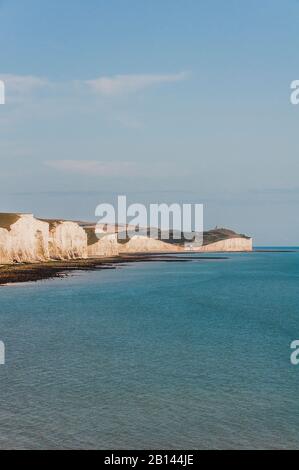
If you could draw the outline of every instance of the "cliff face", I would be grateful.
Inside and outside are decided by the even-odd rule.
[[[49,254],[52,259],[72,259],[87,258],[87,236],[84,230],[76,223],[70,221],[48,220],[49,228]]]
[[[34,218],[32,214],[0,214],[0,263],[4,264],[16,262],[22,262],[43,261],[49,258],[48,243],[49,234],[48,231],[48,224]]]
[[[177,245],[166,243],[162,241],[150,238],[144,236],[134,235],[128,242],[120,245],[120,253],[135,253],[158,252],[162,253],[167,252],[179,252],[183,251],[183,248]]]
[[[199,247],[191,242],[185,245],[183,236],[178,242],[176,238],[155,239],[148,236],[148,228],[136,235],[129,231],[125,233],[126,238],[121,240],[120,232],[124,230],[124,226],[97,226],[85,223],[81,226],[75,222],[59,220],[45,220],[35,219],[32,214],[0,214],[0,264],[8,264],[16,262],[34,262],[52,259],[71,259],[91,257],[112,257],[124,253],[165,253],[191,251],[198,252],[229,252],[252,251],[252,239],[224,228],[211,230],[203,233],[203,245]]]
[[[32,262],[45,261],[50,259],[66,259],[87,258],[87,236],[84,230],[76,223],[67,221],[51,221],[35,219],[32,214],[0,214],[0,264],[10,264],[16,262]]]
[[[102,237],[95,242],[96,243],[88,244],[87,248],[89,257],[111,257],[119,255],[120,251],[119,250],[119,245],[117,241],[117,234],[110,234]]]
[[[11,246],[9,234],[8,230],[1,228],[0,229],[0,264],[8,264],[12,262],[11,251]]]
[[[252,251],[252,239],[250,238],[235,237],[204,245],[194,249],[194,251],[201,252],[245,252]]]
[[[97,225],[98,226],[86,226],[85,231],[87,235],[87,249],[88,257],[111,257],[119,255],[119,245],[117,241],[117,233],[107,231],[105,226],[105,230]]]

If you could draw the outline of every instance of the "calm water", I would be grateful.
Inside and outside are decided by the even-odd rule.
[[[6,366],[0,366],[0,448],[190,448],[299,448],[299,368],[290,364],[290,342],[299,337],[299,252],[293,253],[258,253],[229,255],[229,259],[197,261],[188,263],[142,263],[114,270],[77,274],[70,278],[4,288],[0,288],[0,339],[6,343]]]

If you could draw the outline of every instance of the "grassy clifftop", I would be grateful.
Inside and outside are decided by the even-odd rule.
[[[203,232],[203,244],[205,245],[232,238],[242,238],[248,239],[252,238],[246,235],[237,233],[232,230],[224,228],[215,228],[215,229]]]

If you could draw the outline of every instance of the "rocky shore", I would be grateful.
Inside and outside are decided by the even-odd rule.
[[[0,286],[11,284],[37,281],[54,278],[62,278],[76,271],[90,271],[106,269],[114,269],[120,266],[124,266],[129,263],[138,262],[190,262],[202,259],[197,256],[179,256],[167,254],[162,254],[156,255],[146,254],[144,255],[122,255],[115,257],[60,261],[52,261],[37,263],[30,263],[6,265],[0,266]],[[223,257],[213,256],[212,259],[226,259]]]

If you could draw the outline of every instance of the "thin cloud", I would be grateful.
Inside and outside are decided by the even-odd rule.
[[[89,176],[118,177],[119,176],[131,176],[134,172],[134,162],[124,161],[116,161],[108,162],[92,160],[57,160],[55,161],[46,161],[45,163],[47,166],[61,171],[73,173],[82,174]]]
[[[144,89],[149,88],[155,85],[166,83],[179,82],[185,80],[189,75],[186,71],[174,74],[146,74],[124,75],[117,75],[109,77],[105,77],[105,76],[92,80],[85,81],[85,84],[90,87],[93,92],[103,95],[110,96],[115,96],[117,95],[134,93]]]
[[[6,92],[13,94],[22,94],[35,91],[34,90],[40,89],[50,84],[50,82],[46,79],[35,76],[28,75],[24,75],[0,74],[0,78],[4,83],[6,88]]]
[[[173,74],[147,74],[117,75],[109,77],[100,77],[93,80],[77,81],[73,81],[62,83],[49,81],[49,79],[37,76],[29,75],[0,74],[0,80],[4,81],[6,93],[13,97],[22,97],[47,87],[49,88],[66,86],[70,89],[73,85],[85,85],[93,92],[101,95],[110,96],[114,96],[133,93],[161,84],[166,83],[180,82],[188,78],[189,73],[184,72]]]
[[[72,174],[84,175],[89,177],[136,178],[155,178],[155,180],[163,178],[167,175],[167,179],[179,177],[190,177],[192,173],[192,169],[186,168],[183,166],[170,168],[168,162],[164,161],[155,162],[155,165],[151,162],[129,161],[120,161],[116,160],[112,161],[86,160],[78,160],[68,159],[66,160],[49,160],[44,162],[44,165],[57,171]]]

